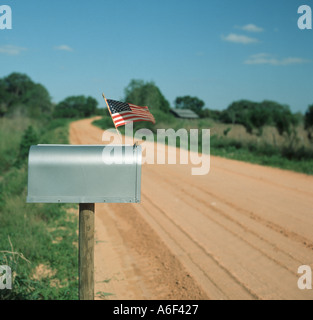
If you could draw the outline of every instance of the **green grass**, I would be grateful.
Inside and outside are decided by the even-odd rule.
[[[31,124],[38,138],[37,143],[68,143],[68,120],[53,120],[49,122],[42,122],[26,119],[12,119],[1,119],[1,140],[0,149],[2,157],[0,188],[0,224],[1,228],[0,241],[0,264],[8,265],[12,268],[13,278],[12,290],[0,290],[0,299],[78,299],[78,256],[77,233],[78,223],[76,214],[68,212],[73,205],[51,204],[26,204],[27,184],[27,158],[22,157],[21,161],[16,161],[20,155],[22,136]],[[39,272],[42,268],[48,272]],[[1,141],[5,138],[9,141]]]
[[[289,153],[290,150],[284,146],[275,147],[275,146],[264,141],[260,141],[259,143],[251,142],[246,141],[242,142],[238,140],[221,137],[215,135],[211,137],[211,154],[231,159],[279,168],[312,175],[313,173],[313,150],[308,148],[301,147],[296,150]]]
[[[134,123],[134,131],[143,128],[149,128],[155,135],[159,127],[165,129],[172,128],[176,131],[181,128],[192,129],[211,129],[210,148],[210,153],[217,156],[269,166],[303,173],[313,175],[313,146],[308,139],[305,131],[301,125],[297,130],[298,142],[293,148],[289,147],[285,137],[280,136],[275,127],[265,127],[261,135],[251,134],[247,133],[243,126],[239,125],[232,125],[215,122],[211,119],[184,120],[176,118],[170,114],[166,115],[157,111],[155,115],[156,121],[156,125],[146,122]],[[110,116],[106,115],[102,119],[94,121],[93,124],[105,130],[114,126]],[[125,134],[124,127],[120,127],[120,133]],[[201,137],[199,137],[199,149],[201,153]],[[179,146],[179,140],[176,145]],[[157,141],[155,136],[154,141]]]
[[[21,137],[21,133],[30,125],[34,122],[30,119],[26,119],[20,118],[14,119],[0,118],[0,174],[8,170],[12,163],[16,158],[18,154],[19,149],[19,145]]]
[[[304,159],[295,160],[286,158],[281,155],[281,151],[270,146],[259,146],[251,148],[251,145],[247,144],[242,146],[236,141],[232,143],[224,143],[222,142],[218,143],[214,142],[214,136],[211,140],[211,154],[214,155],[236,160],[248,162],[262,165],[274,167],[297,172],[313,175],[313,156],[311,159],[306,156]]]
[[[113,293],[101,292],[102,291],[96,293],[96,294],[99,298],[104,299],[106,299],[107,296],[110,296],[115,295]]]

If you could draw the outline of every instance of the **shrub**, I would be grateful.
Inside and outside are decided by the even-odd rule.
[[[19,153],[16,161],[16,165],[19,166],[24,162],[27,160],[29,151],[31,145],[35,145],[39,143],[39,139],[37,134],[33,127],[30,125],[25,131],[22,137],[22,138],[19,149]]]

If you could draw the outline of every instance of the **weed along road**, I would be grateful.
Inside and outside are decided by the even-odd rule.
[[[303,265],[313,266],[313,177],[291,172],[212,156],[208,175],[191,175],[191,165],[155,164],[142,164],[141,204],[96,204],[95,233],[95,298],[116,300],[123,299],[313,299],[313,290],[307,289],[301,290],[298,286],[298,281],[302,275],[298,273],[298,268]],[[91,124],[94,119],[86,119],[71,123],[70,140],[72,144],[102,144],[103,131]]]

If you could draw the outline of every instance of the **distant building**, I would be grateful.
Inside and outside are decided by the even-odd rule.
[[[192,119],[198,119],[199,117],[195,112],[189,109],[170,109],[171,113],[173,113],[177,118]]]

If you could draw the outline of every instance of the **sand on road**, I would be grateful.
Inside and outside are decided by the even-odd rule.
[[[313,290],[300,290],[297,284],[299,279],[298,268],[302,265],[308,265],[313,269],[313,176],[211,156],[210,173],[196,176],[191,174],[192,164],[185,165],[177,164],[146,164],[142,165],[141,204],[96,204],[95,243],[95,291],[97,299],[194,299],[313,299]],[[102,137],[104,131],[92,125],[93,119],[85,119],[70,123],[70,144],[104,144]]]

